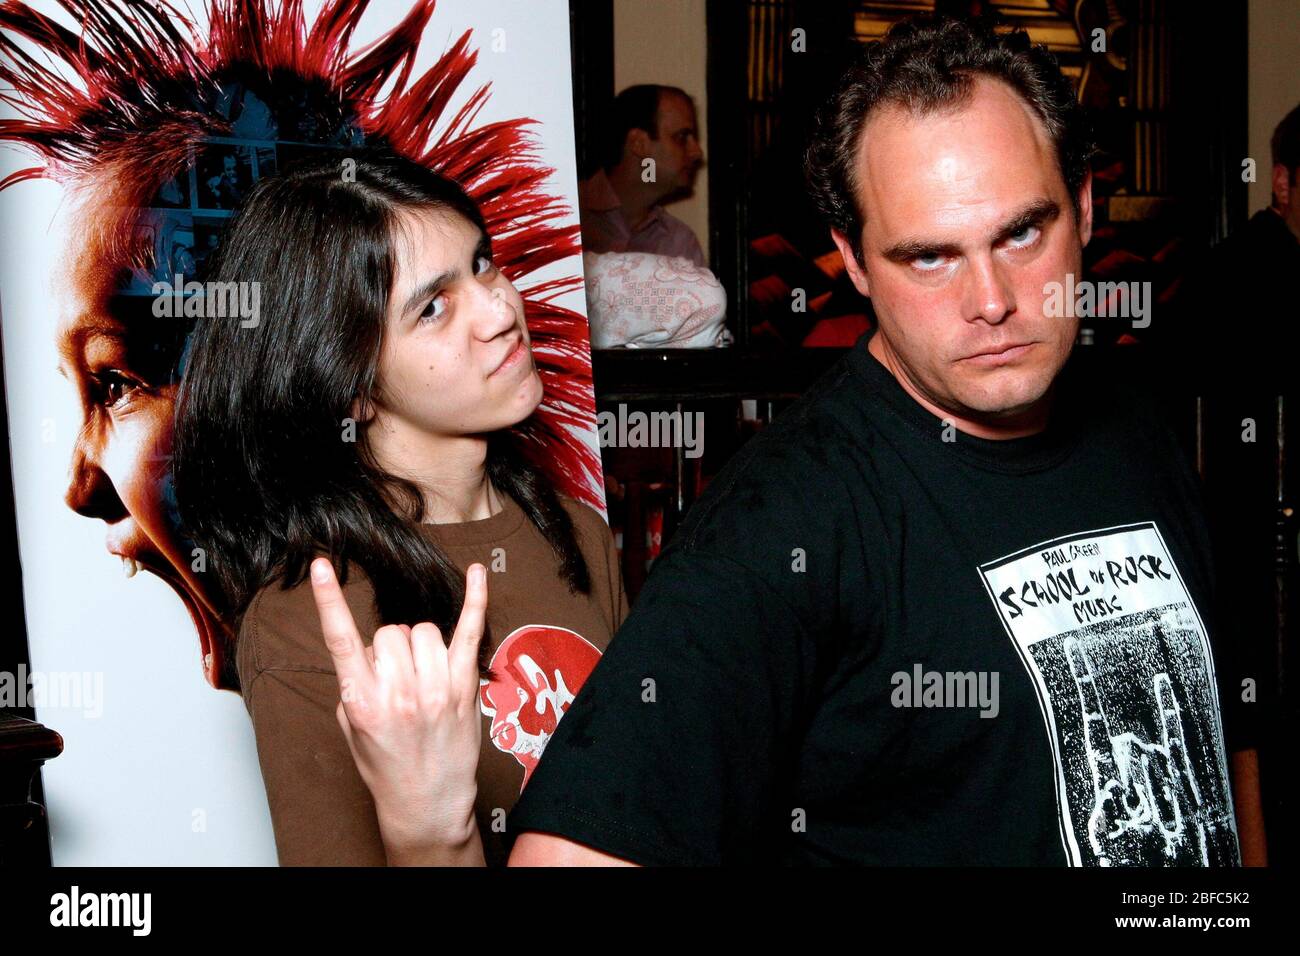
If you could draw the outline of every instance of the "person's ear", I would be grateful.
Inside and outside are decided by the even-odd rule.
[[[1078,216],[1078,230],[1081,246],[1086,246],[1090,240],[1092,232],[1093,216],[1092,189],[1092,174],[1090,168],[1085,174],[1083,181],[1080,186],[1077,198]]]
[[[359,397],[353,400],[353,402],[350,408],[350,417],[355,421],[359,423],[367,423],[373,419],[375,415],[375,410],[372,402]]]
[[[651,150],[649,134],[644,130],[635,127],[629,130],[625,146],[625,155],[630,155],[638,161],[650,155]]]
[[[846,237],[839,230],[831,228],[831,237],[840,253],[847,271],[854,286],[863,297],[870,297],[869,282],[865,270],[861,267],[856,258],[851,245]]]
[[[1278,207],[1285,210],[1295,199],[1290,172],[1283,164],[1275,164],[1272,169],[1271,185],[1275,203]]]

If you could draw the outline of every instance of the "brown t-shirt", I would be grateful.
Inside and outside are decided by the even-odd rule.
[[[420,526],[462,571],[476,561],[488,568],[488,620],[493,681],[482,683],[479,702],[484,721],[476,811],[488,865],[504,865],[514,836],[504,832],[506,819],[556,725],[628,612],[612,537],[601,516],[587,506],[563,498],[591,574],[591,594],[572,593],[559,574],[556,553],[515,501],[507,497],[502,511],[486,519],[464,523]],[[257,593],[240,625],[236,657],[244,701],[251,716],[281,865],[385,865],[386,859],[371,794],[358,772],[336,716],[341,693],[319,621],[309,581],[285,592],[277,583]],[[343,592],[364,642],[369,645],[380,624],[367,576],[354,564]]]

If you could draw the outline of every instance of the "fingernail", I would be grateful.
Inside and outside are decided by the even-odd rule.
[[[318,559],[311,564],[311,571],[312,579],[318,583],[323,583],[328,580],[329,573],[328,570],[328,563],[323,559]]]
[[[481,584],[485,582],[486,569],[481,565],[475,565],[472,569],[475,584]]]

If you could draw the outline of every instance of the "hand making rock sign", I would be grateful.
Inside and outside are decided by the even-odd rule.
[[[468,567],[463,607],[450,644],[445,644],[439,628],[430,622],[379,627],[370,646],[364,645],[329,560],[320,557],[311,564],[311,583],[324,637],[335,666],[341,694],[337,715],[360,774],[372,793],[389,864],[483,865],[483,850],[474,812],[477,767],[481,743],[478,654],[484,630],[487,602],[486,570],[480,563]]]

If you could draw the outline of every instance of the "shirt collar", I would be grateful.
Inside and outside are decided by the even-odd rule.
[[[582,206],[592,211],[602,212],[620,208],[621,203],[617,194],[614,190],[603,170],[598,170],[595,174],[580,183],[579,188],[579,199]]]
[[[621,202],[603,170],[598,170],[594,175],[579,183],[579,200],[581,209],[591,212],[607,212],[617,210],[622,214]],[[634,232],[639,233],[664,219],[665,211],[657,204],[650,208],[646,218]],[[623,214],[623,220],[627,222],[627,217]],[[631,224],[627,223],[629,230]]]

